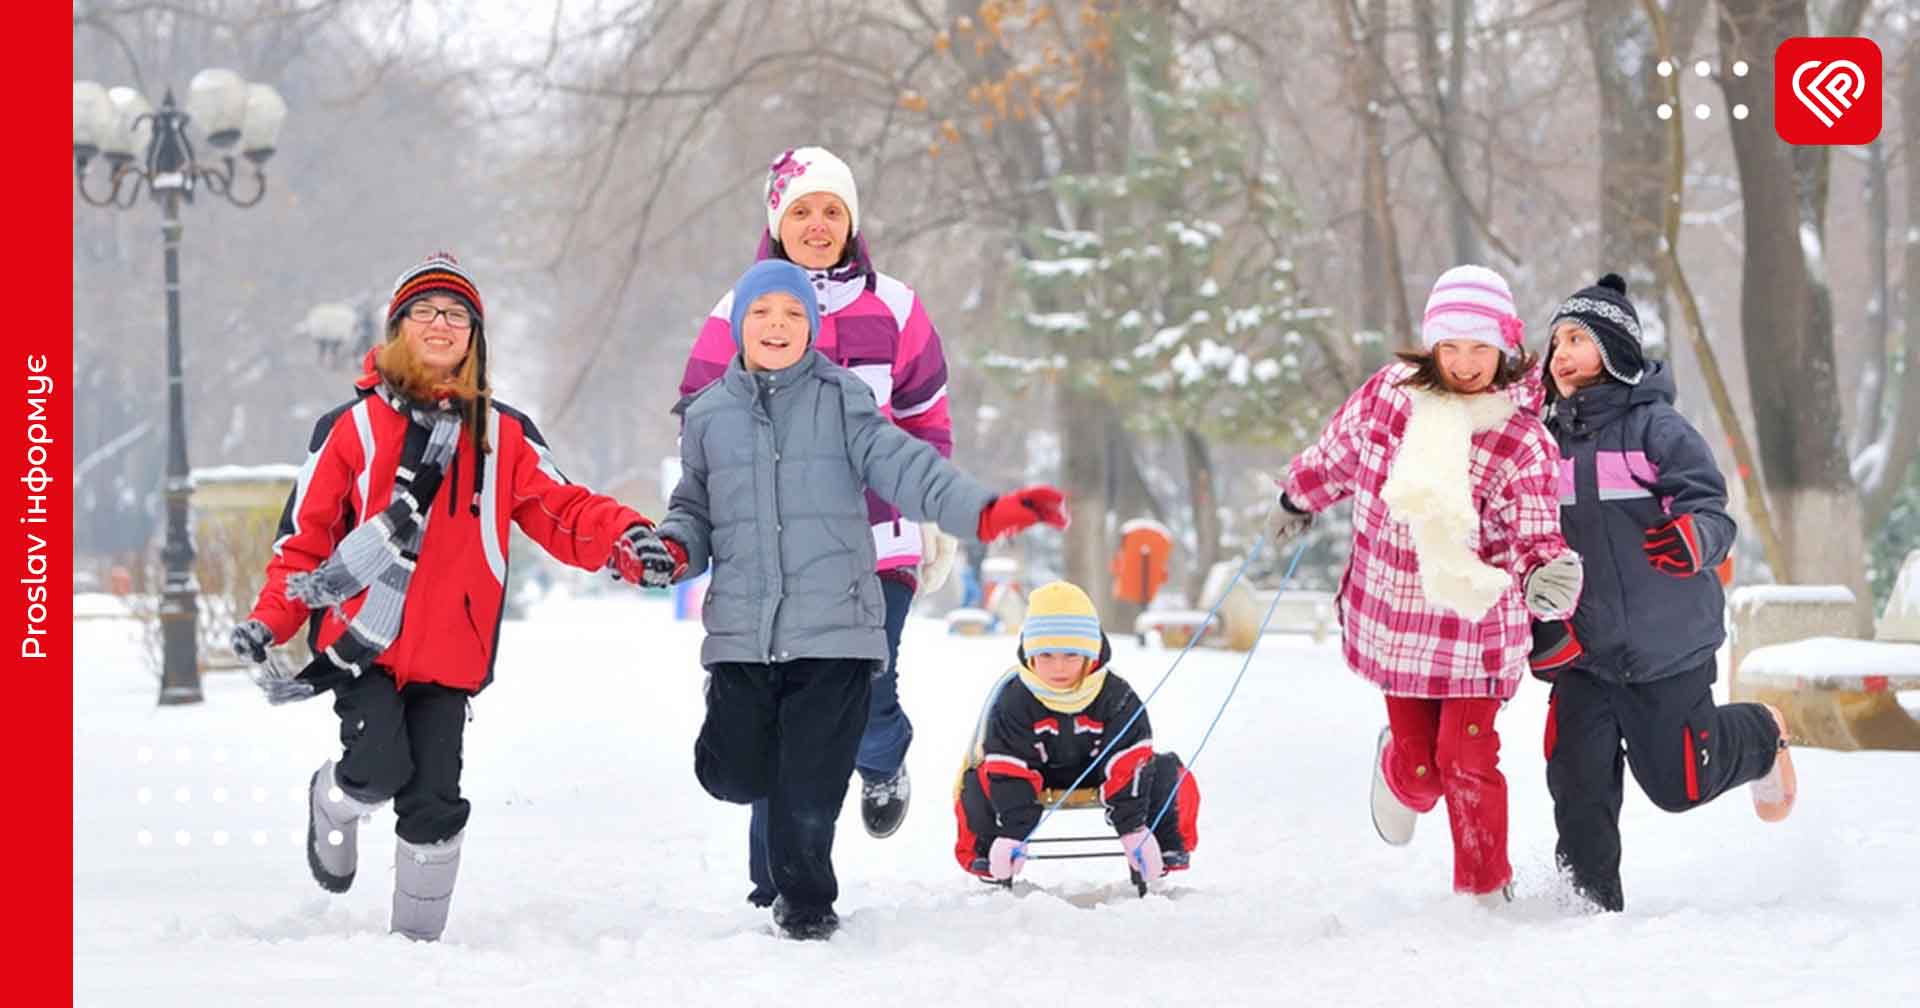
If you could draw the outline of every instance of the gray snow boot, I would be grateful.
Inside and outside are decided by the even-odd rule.
[[[374,811],[380,805],[362,802],[344,793],[337,783],[334,760],[327,760],[310,779],[307,857],[313,877],[324,890],[336,893],[346,892],[353,882],[357,868],[357,828],[361,817]]]
[[[390,931],[418,941],[438,941],[445,927],[459,866],[464,830],[447,839],[429,844],[414,844],[397,837],[394,890]]]

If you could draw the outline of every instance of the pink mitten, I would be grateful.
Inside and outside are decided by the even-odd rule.
[[[1026,859],[1024,845],[1011,837],[999,837],[993,843],[989,852],[989,870],[994,879],[1000,881],[1009,881],[1021,870]]]
[[[1126,852],[1128,862],[1140,875],[1143,880],[1149,882],[1157,881],[1164,876],[1165,872],[1161,848],[1155,836],[1144,826],[1119,837],[1120,842]]]

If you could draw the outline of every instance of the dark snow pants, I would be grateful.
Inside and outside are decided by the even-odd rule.
[[[1605,681],[1577,668],[1560,672],[1553,686],[1545,729],[1546,774],[1558,832],[1556,855],[1578,891],[1602,909],[1619,912],[1625,906],[1619,871],[1621,847],[1618,821],[1623,798],[1623,765],[1630,766],[1642,790],[1655,806],[1670,812],[1685,812],[1770,772],[1780,740],[1777,725],[1763,704],[1743,703],[1715,706],[1711,689],[1717,670],[1712,661],[1661,680],[1631,684]]]
[[[912,725],[899,702],[897,662],[902,633],[914,598],[914,589],[895,578],[880,577],[885,604],[885,629],[889,659],[878,667],[872,681],[867,718],[856,757],[856,766],[863,779],[889,780],[902,765],[913,736]],[[766,801],[755,801],[751,807],[749,830],[749,868],[753,889],[748,899],[758,905],[769,905],[776,894],[766,856]]]
[[[399,688],[387,670],[377,667],[334,688],[334,711],[340,719],[340,737],[344,752],[336,768],[336,781],[345,793],[362,802],[377,803],[392,798],[397,817],[396,834],[410,843],[421,845],[442,841],[465,829],[471,804],[460,796],[462,752],[468,693],[436,683],[415,682]]]
[[[715,798],[739,804],[767,801],[766,850],[772,888],[794,911],[807,912],[828,909],[839,894],[831,859],[836,820],[847,791],[867,713],[876,662],[864,659],[802,659],[781,663],[718,663],[710,668],[706,687],[707,713],[695,745],[695,773],[703,787]]]

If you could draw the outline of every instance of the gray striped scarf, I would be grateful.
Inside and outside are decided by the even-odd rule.
[[[322,691],[337,683],[342,673],[358,678],[399,637],[406,595],[434,498],[456,447],[462,419],[458,411],[417,407],[389,393],[395,405],[410,421],[389,506],[345,535],[332,554],[313,571],[288,576],[285,594],[313,609],[334,608],[365,591],[368,595],[343,634],[300,674]]]

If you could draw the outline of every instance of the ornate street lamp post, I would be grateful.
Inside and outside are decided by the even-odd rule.
[[[170,88],[157,111],[132,87],[105,88],[91,81],[74,81],[74,153],[79,194],[89,205],[127,209],[135,204],[143,187],[162,208],[167,332],[168,401],[167,526],[162,558],[166,575],[160,610],[163,634],[163,672],[159,701],[162,705],[199,702],[202,698],[197,661],[197,593],[188,518],[191,488],[187,459],[181,363],[178,251],[181,229],[178,207],[201,187],[239,207],[253,206],[264,196],[264,163],[272,156],[287,106],[269,85],[247,83],[232,71],[208,68],[191,79],[186,111],[177,109]],[[101,157],[107,169],[106,190],[97,196],[89,187],[89,166]],[[219,156],[218,164],[200,161],[188,132],[189,124]],[[249,164],[252,194],[242,197],[235,148]]]

